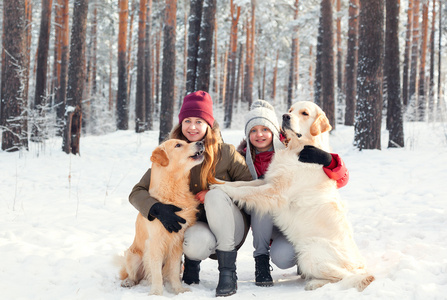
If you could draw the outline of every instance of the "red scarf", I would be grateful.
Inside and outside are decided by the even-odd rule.
[[[274,151],[264,151],[266,152],[261,152],[257,154],[256,154],[255,158],[254,165],[258,178],[265,174],[274,154]]]

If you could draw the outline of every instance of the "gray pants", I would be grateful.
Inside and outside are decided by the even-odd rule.
[[[255,249],[253,253],[254,258],[260,255],[268,255],[270,254],[272,262],[280,269],[287,269],[297,265],[297,257],[293,245],[288,241],[284,235],[273,223],[273,221],[270,215],[259,216],[255,211],[251,215],[251,222],[253,237],[253,245]],[[272,239],[271,245],[269,244]]]
[[[203,260],[207,258],[217,250],[224,251],[231,251],[235,249],[236,245],[240,244],[244,236],[244,220],[241,212],[233,202],[231,198],[221,190],[215,189],[207,192],[205,198],[204,206],[208,224],[203,222],[199,222],[188,228],[185,232],[183,247],[183,251],[186,257],[193,260]]]

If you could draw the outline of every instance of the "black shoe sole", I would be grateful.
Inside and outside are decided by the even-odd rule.
[[[273,282],[256,282],[255,285],[258,286],[265,287],[269,287],[273,286]]]
[[[217,294],[216,292],[216,297],[225,297],[230,296],[236,294],[236,291],[234,291],[229,293],[223,294]]]

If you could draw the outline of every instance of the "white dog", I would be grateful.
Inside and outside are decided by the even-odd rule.
[[[346,287],[355,287],[360,291],[364,290],[375,278],[365,270],[364,261],[354,241],[351,227],[347,219],[345,208],[338,194],[335,181],[328,178],[321,165],[300,162],[297,157],[305,145],[311,145],[329,151],[329,146],[327,134],[331,127],[325,114],[318,106],[311,102],[304,101],[295,103],[283,118],[283,126],[288,142],[287,148],[276,152],[264,179],[247,182],[228,182],[211,186],[223,190],[241,206],[245,206],[250,210],[254,209],[262,214],[271,214],[275,223],[293,245],[298,256],[298,265],[305,279],[309,280],[306,286],[306,290],[313,290],[326,284],[340,281]]]

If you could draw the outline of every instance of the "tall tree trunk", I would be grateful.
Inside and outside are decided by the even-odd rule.
[[[322,51],[322,70],[322,101],[323,103],[322,108],[334,130],[336,126],[335,113],[334,84],[334,55],[333,46],[334,48],[332,22],[333,24],[332,0],[322,0],[321,6],[322,16],[322,28],[323,32]]]
[[[50,26],[52,7],[52,0],[42,0],[42,8],[40,30],[38,46],[38,54],[36,74],[35,94],[34,101],[34,108],[38,117],[43,117],[45,112],[45,107],[47,104],[47,95],[46,91],[47,81],[48,52],[49,48]],[[42,134],[41,129],[43,124],[35,124],[38,126],[33,126],[32,135],[39,140],[40,140]]]
[[[147,7],[146,32],[145,36],[146,40],[145,47],[145,101],[146,114],[145,112],[146,118],[146,127],[149,131],[153,129],[153,114],[154,108],[153,110],[154,103],[152,95],[152,78],[151,69],[152,45],[151,41],[152,33],[152,0],[148,0]]]
[[[91,59],[92,63],[91,86],[92,86],[91,91],[91,95],[95,95],[97,91],[97,43],[98,45],[97,40],[98,39],[97,32],[98,24],[97,26],[98,20],[97,21],[98,8],[97,10],[98,5],[95,1],[94,6],[93,14],[92,27],[91,33],[92,35],[92,55]]]
[[[175,95],[175,67],[176,53],[175,49],[176,33],[176,22],[177,0],[166,0],[164,25],[163,60],[162,85],[162,92],[160,116],[160,128],[159,141],[160,143],[165,140],[173,126],[173,112]]]
[[[136,87],[135,110],[135,131],[138,133],[143,132],[145,128],[145,99],[144,95],[145,89],[145,48],[145,41],[146,19],[146,6],[147,0],[140,0],[139,13],[138,41],[137,64],[137,80]]]
[[[67,97],[65,109],[65,118],[63,142],[62,148],[65,153],[80,154],[80,141],[82,118],[82,98],[85,79],[85,75],[84,71],[85,63],[86,29],[88,9],[88,0],[75,0],[73,14],[73,24],[71,33],[70,54],[70,59],[68,77],[68,82]]]
[[[345,97],[343,89],[343,58],[342,41],[341,34],[342,36],[341,27],[341,0],[337,0],[336,5],[336,11],[337,15],[336,22],[336,36],[337,58],[337,106],[335,120],[339,122],[344,119],[343,114],[343,106]]]
[[[57,91],[59,88],[59,81],[61,69],[61,63],[62,41],[62,31],[61,27],[63,18],[62,12],[63,0],[56,0],[55,9],[55,15],[54,20],[55,24],[59,24],[58,26],[54,26],[54,43],[53,66],[53,72],[51,86],[52,96],[51,97],[51,103],[53,109],[54,107]]]
[[[382,102],[383,96],[382,92],[383,70],[383,35],[384,5],[383,0],[360,0],[359,31],[359,57],[357,87],[358,100],[356,110],[355,135],[354,142],[358,149],[381,149],[381,138]]]
[[[10,152],[28,148],[27,135],[27,128],[24,127],[24,118],[22,114],[27,108],[27,104],[24,93],[25,79],[23,73],[26,67],[26,51],[27,37],[26,30],[27,20],[25,17],[26,5],[25,0],[3,0],[3,31],[8,33],[3,35],[3,40],[2,45],[4,49],[4,55],[2,63],[1,100],[1,124],[3,128],[2,137],[2,149]]]
[[[38,54],[36,74],[36,83],[35,87],[34,108],[39,109],[46,104],[46,97],[47,95],[45,89],[46,89],[47,73],[47,65],[49,44],[50,30],[50,26],[52,7],[52,0],[42,0],[42,7],[40,29],[38,47]]]
[[[244,93],[244,100],[248,105],[249,108],[253,100],[253,87],[254,75],[255,53],[255,36],[256,30],[255,23],[256,25],[255,18],[256,0],[251,0],[251,17],[247,25],[247,32],[246,67],[244,79],[244,86],[245,84]]]
[[[418,102],[417,115],[419,121],[425,121],[426,117],[427,105],[426,90],[425,86],[426,76],[425,74],[426,70],[426,57],[427,51],[428,29],[428,2],[424,2],[422,7],[423,11],[423,18],[422,23],[421,34],[422,40],[420,46],[421,47],[420,52],[419,78],[418,93]]]
[[[200,29],[202,17],[203,0],[191,0],[190,3],[189,29],[188,32],[188,51],[187,70],[186,93],[187,94],[195,91],[196,89],[198,54],[199,47]]]
[[[130,70],[132,69],[134,65],[133,44],[133,28],[134,18],[136,13],[139,6],[137,2],[137,0],[132,0],[131,8],[129,14],[130,16],[128,32],[127,58],[127,105],[129,105],[131,93],[132,83],[131,71]]]
[[[388,107],[387,108],[387,127],[389,131],[389,138],[388,147],[404,147],[404,139],[401,90],[400,88],[399,41],[399,5],[400,0],[386,0],[386,27],[384,75],[387,86],[386,90],[387,94]]]
[[[345,125],[350,126],[354,125],[354,121],[356,102],[357,67],[358,61],[358,22],[359,4],[359,0],[350,0],[349,9],[348,35],[347,52],[345,74],[345,86],[346,84],[345,93],[346,97],[345,106]]]
[[[442,94],[441,87],[441,75],[442,67],[441,69],[442,63],[442,37],[443,33],[442,24],[442,5],[443,1],[439,0],[439,25],[438,46],[438,85],[437,102],[437,106],[436,111],[439,112],[439,117],[441,114],[441,92]],[[438,112],[436,115],[437,119],[438,117]]]
[[[417,95],[416,96],[417,84],[418,58],[420,54],[419,51],[419,47],[420,27],[419,23],[420,11],[420,0],[413,0],[413,19],[412,24],[413,28],[412,33],[411,59],[410,70],[409,93],[409,97],[408,101],[416,105]]]
[[[317,40],[317,44],[315,64],[316,64],[315,69],[314,93],[314,103],[322,107],[323,102],[322,101],[322,48],[323,38],[322,19],[322,15],[320,14]]]
[[[63,122],[65,110],[66,100],[67,84],[68,76],[69,44],[70,37],[69,24],[69,0],[63,0],[62,13],[61,34],[62,42],[61,51],[61,72],[60,70],[59,88],[57,92],[56,100],[57,110],[57,120],[59,126],[61,130],[60,134],[62,135]]]
[[[411,60],[411,47],[413,20],[413,4],[414,0],[408,0],[407,19],[406,31],[405,48],[404,60],[403,69],[403,77],[402,82],[403,80],[402,88],[403,104],[406,108],[409,102],[409,79]]]
[[[242,43],[239,43],[239,50],[237,66],[237,73],[235,91],[234,98],[234,102],[237,103],[240,101],[240,90],[242,77],[243,59],[243,47]]]
[[[156,116],[159,112],[160,96],[160,84],[161,74],[160,76],[161,70],[161,36],[163,32],[162,30],[162,26],[160,26],[159,31],[156,38],[156,59],[155,57],[156,63],[156,69],[155,74],[156,72],[155,78],[156,76],[155,83],[155,91],[156,95],[155,96],[155,101],[156,105],[155,106],[155,112]]]
[[[229,54],[228,65],[227,78],[228,88],[226,89],[225,100],[225,109],[224,124],[224,128],[230,128],[231,126],[233,108],[233,104],[235,88],[235,79],[236,63],[237,45],[238,23],[240,15],[240,6],[233,5],[233,0],[231,0],[230,16],[231,20],[231,30],[230,37]]]
[[[297,83],[298,75],[297,77],[298,72],[297,68],[298,68],[299,44],[298,39],[298,26],[295,25],[292,31],[293,36],[292,37],[291,55],[291,59],[289,71],[288,92],[287,99],[287,107],[290,107],[297,91],[296,92]],[[294,5],[294,21],[298,20],[299,4],[299,0],[295,0]]]
[[[214,32],[215,30],[214,37],[214,78],[213,91],[216,96],[217,94],[217,97],[214,97],[218,99],[219,86],[219,82],[218,53],[218,27],[217,18],[215,18],[215,21]]]
[[[436,15],[436,0],[432,0],[432,20],[431,24],[430,47],[430,59],[429,84],[428,115],[429,121],[433,121],[434,103],[434,93],[435,85],[434,80],[435,74],[434,76],[435,62],[435,47]]]
[[[200,90],[204,91],[209,92],[210,78],[211,64],[211,60],[213,44],[213,37],[215,20],[216,8],[216,0],[204,0],[203,7],[203,11],[200,32],[198,58],[197,64],[196,85],[196,90]]]
[[[127,55],[126,51],[128,15],[129,15],[128,6],[128,0],[119,0],[119,21],[118,44],[118,88],[116,109],[117,117],[117,128],[120,130],[128,130],[128,113],[127,96],[128,98],[127,89]]]

